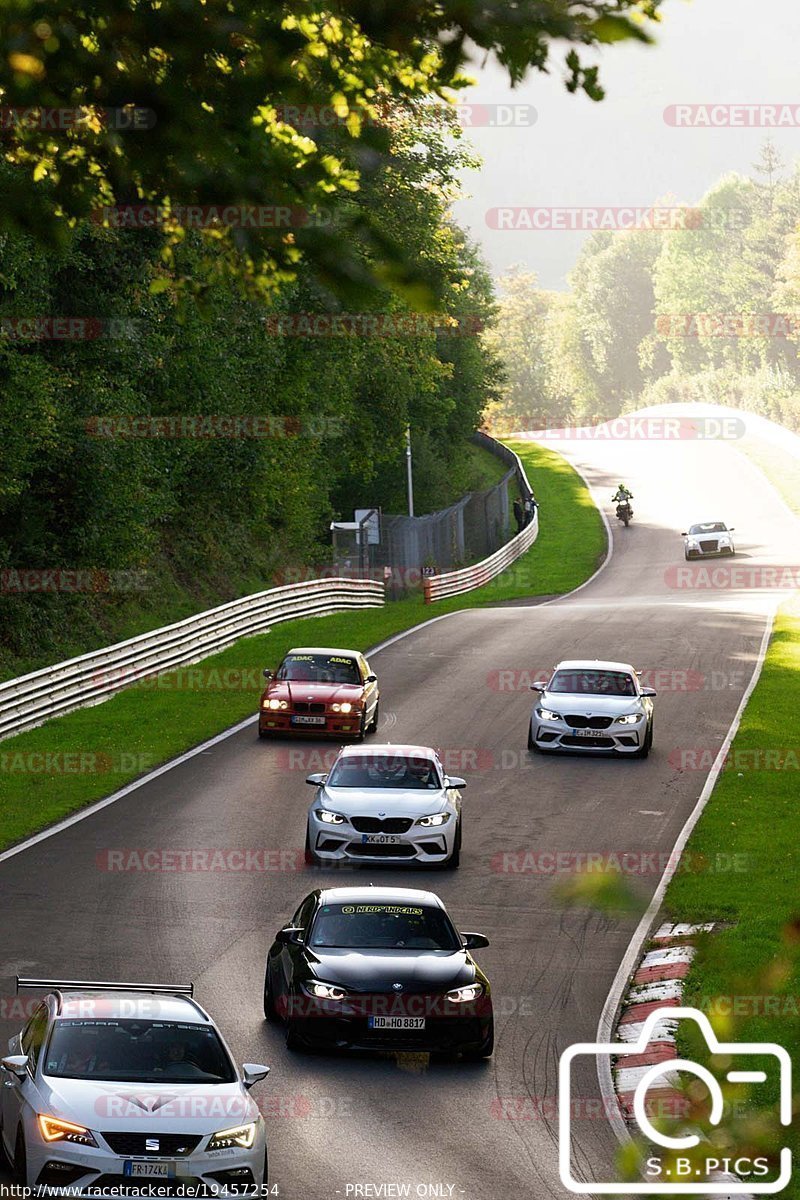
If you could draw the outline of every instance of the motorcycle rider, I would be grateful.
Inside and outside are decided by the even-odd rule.
[[[623,483],[619,483],[616,494],[612,498],[612,503],[623,504],[633,499],[633,495],[626,487]]]

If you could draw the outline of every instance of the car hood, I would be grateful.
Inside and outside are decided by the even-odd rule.
[[[323,702],[327,703],[359,700],[364,692],[361,684],[313,683],[281,681],[272,681],[265,691],[265,697],[304,702]]]
[[[239,1081],[221,1085],[172,1084],[167,1080],[152,1084],[89,1081],[44,1076],[39,1088],[47,1113],[97,1131],[212,1133],[228,1125],[256,1119],[259,1110]]]
[[[311,973],[318,979],[343,986],[354,992],[371,993],[393,992],[393,984],[400,983],[405,992],[436,992],[473,982],[475,978],[475,965],[465,951],[448,952],[375,950],[367,952],[348,949],[309,948],[308,963]]]
[[[377,816],[381,813],[391,817],[406,816],[415,817],[441,811],[445,806],[445,794],[442,790],[402,789],[360,789],[324,787],[318,795],[318,802],[344,815],[358,815]]]
[[[615,716],[642,711],[642,697],[616,697],[566,694],[543,692],[537,705],[562,714],[576,714],[584,716]]]

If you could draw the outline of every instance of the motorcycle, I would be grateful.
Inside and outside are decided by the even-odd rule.
[[[618,502],[616,509],[616,515],[618,520],[622,521],[626,528],[633,516],[633,511],[629,500]]]

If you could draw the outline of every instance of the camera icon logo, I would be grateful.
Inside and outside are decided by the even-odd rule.
[[[653,1167],[656,1179],[644,1178],[636,1182],[575,1179],[572,1169],[572,1064],[581,1057],[619,1059],[623,1068],[625,1058],[643,1055],[657,1038],[659,1024],[688,1018],[698,1025],[712,1056],[722,1056],[728,1063],[719,1077],[702,1064],[676,1057],[644,1067],[632,1095],[635,1123],[650,1145],[676,1153],[699,1147],[703,1137],[695,1132],[666,1133],[654,1126],[646,1109],[648,1091],[663,1077],[686,1072],[704,1081],[710,1098],[709,1122],[718,1126],[726,1113],[721,1082],[757,1085],[767,1083],[771,1076],[760,1067],[764,1059],[773,1058],[779,1087],[779,1122],[788,1127],[792,1119],[791,1060],[785,1048],[775,1043],[719,1042],[705,1013],[690,1007],[661,1007],[649,1014],[637,1042],[607,1043],[578,1043],[567,1048],[561,1055],[559,1069],[559,1170],[562,1183],[571,1193],[590,1195],[657,1194],[730,1195],[774,1194],[784,1189],[792,1177],[792,1155],[788,1146],[780,1150],[780,1171],[777,1179],[763,1179],[770,1169],[766,1159],[733,1157],[720,1160],[709,1155],[707,1171],[696,1172],[689,1158],[672,1161],[688,1163],[686,1170],[673,1171],[669,1182],[664,1177],[671,1172]],[[759,1064],[748,1062],[748,1056],[760,1058]],[[659,1164],[659,1158],[648,1158],[648,1164]],[[724,1171],[727,1178],[713,1178]],[[736,1178],[737,1171],[747,1178]]]

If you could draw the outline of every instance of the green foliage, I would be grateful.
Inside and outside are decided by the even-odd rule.
[[[596,99],[603,97],[596,67],[585,67],[577,50],[631,38],[649,42],[647,23],[658,18],[659,0],[522,0],[510,6],[505,0],[303,0],[254,4],[244,0],[96,0],[67,6],[57,0],[4,0],[1,17],[0,99],[6,111],[65,110],[74,115],[65,129],[28,116],[4,130],[7,161],[23,168],[6,191],[2,216],[7,225],[31,231],[43,244],[65,236],[65,219],[85,217],[98,208],[145,200],[158,204],[293,206],[323,217],[290,228],[216,227],[201,238],[215,247],[214,270],[226,269],[267,290],[296,275],[299,256],[308,261],[318,279],[352,296],[354,286],[391,275],[396,285],[426,282],[424,267],[405,242],[385,232],[380,211],[346,203],[389,161],[393,112],[423,98],[450,96],[468,82],[462,71],[472,56],[495,55],[515,83],[531,69],[549,70],[551,42],[567,44],[565,84]],[[336,119],[309,126],[299,114],[323,108]],[[174,248],[185,234],[186,218],[176,217],[167,240]],[[368,257],[357,253],[360,240],[371,248]],[[119,113],[134,127],[120,128]]]
[[[620,233],[600,232],[588,238],[570,277],[570,292],[556,297],[536,289],[535,277],[516,275],[501,294],[497,339],[507,350],[508,386],[489,414],[497,428],[534,428],[550,413],[550,423],[593,422],[647,404],[702,400],[743,407],[798,430],[800,423],[800,165],[782,178],[779,159],[768,142],[754,168],[755,179],[729,174],[712,187],[695,208],[679,205],[673,197],[661,201],[659,209],[684,210],[675,228],[644,228]]]

